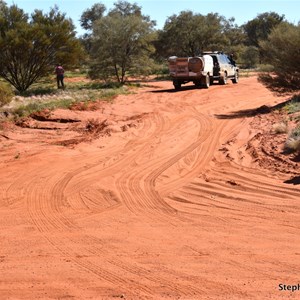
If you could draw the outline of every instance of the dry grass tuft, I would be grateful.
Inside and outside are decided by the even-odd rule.
[[[104,132],[105,129],[107,128],[108,124],[107,120],[101,121],[97,119],[89,119],[86,124],[85,129],[85,131],[91,134],[97,135]]]
[[[300,152],[300,127],[299,125],[291,131],[285,143],[285,149],[292,152]]]
[[[281,123],[277,123],[272,126],[272,131],[277,134],[287,133],[288,131],[288,127],[286,123],[282,122]]]
[[[285,143],[285,149],[291,152],[300,152],[300,139],[290,138],[288,138]]]

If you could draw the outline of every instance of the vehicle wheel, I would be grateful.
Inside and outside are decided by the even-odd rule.
[[[227,74],[225,71],[224,75],[225,76],[223,76],[219,79],[219,83],[223,85],[226,85],[227,83]]]
[[[235,74],[234,80],[233,78],[232,81],[234,84],[238,83],[239,79],[239,75],[237,71]]]
[[[180,90],[181,86],[181,82],[180,82],[176,80],[174,80],[173,83],[175,90]]]
[[[209,88],[210,84],[210,79],[209,75],[206,75],[206,76],[202,78],[202,87],[207,88]]]
[[[180,90],[181,86],[181,83],[177,82],[175,82],[173,83],[175,90]]]
[[[200,81],[195,81],[194,83],[197,88],[201,87],[202,86],[202,82]]]

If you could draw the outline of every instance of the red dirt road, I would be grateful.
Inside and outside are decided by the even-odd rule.
[[[0,194],[0,299],[251,299],[300,299],[300,291],[279,291],[279,284],[294,285],[300,283],[300,186],[283,182],[299,176],[298,163],[280,154],[280,147],[268,148],[270,141],[275,142],[278,136],[266,140],[262,139],[262,133],[278,115],[260,115],[263,105],[274,107],[287,99],[276,97],[258,83],[255,77],[241,78],[238,85],[230,83],[226,86],[213,85],[207,90],[187,86],[175,93],[170,82],[156,82],[129,95],[116,97],[113,104],[101,103],[91,111],[68,111],[60,110],[48,115],[47,120],[26,120],[22,126],[7,126],[1,131]],[[101,123],[106,125],[97,131]]]

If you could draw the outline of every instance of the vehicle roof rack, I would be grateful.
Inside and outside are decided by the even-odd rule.
[[[203,50],[202,55],[209,54],[224,54],[223,51],[204,51]]]

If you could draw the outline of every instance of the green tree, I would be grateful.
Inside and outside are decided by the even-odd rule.
[[[60,61],[65,67],[69,67],[76,63],[83,53],[79,42],[75,36],[74,25],[70,19],[66,19],[65,14],[60,13],[57,7],[52,8],[48,14],[44,14],[41,10],[35,10],[30,17],[15,5],[9,6],[3,5],[0,11],[0,76],[14,86],[18,91],[23,92],[42,77],[48,75],[50,71],[53,72],[54,65]]]
[[[274,28],[282,22],[284,21],[285,17],[284,15],[280,15],[274,12],[268,12],[257,15],[257,17],[243,25],[243,28],[247,36],[246,45],[256,47],[259,51],[260,63],[265,63],[265,58],[260,48],[260,42],[266,40],[268,36],[272,30]]]
[[[92,61],[91,65],[90,76],[94,78],[108,79],[113,77],[123,84],[126,79],[126,74],[129,72],[136,74],[141,71],[151,63],[150,56],[154,51],[152,42],[155,38],[155,33],[154,28],[155,22],[150,20],[148,16],[143,16],[141,12],[141,8],[135,4],[131,4],[124,1],[115,2],[115,7],[108,14],[97,21],[95,21],[93,27],[91,57]]]
[[[257,47],[253,46],[245,46],[240,56],[241,60],[241,62],[244,68],[255,68],[259,62],[259,51]]]
[[[134,15],[142,18],[143,20],[150,21],[149,17],[147,16],[143,16],[141,11],[141,7],[134,3],[133,4],[126,1],[125,1],[120,0],[115,3],[114,4],[114,8],[110,11],[109,15],[120,14],[118,15],[127,16]]]
[[[285,22],[273,29],[268,38],[268,40],[260,42],[260,46],[264,54],[267,59],[267,63],[271,64],[274,68],[273,72],[260,73],[259,80],[274,92],[283,93],[287,93],[295,91],[299,91],[300,81],[300,53],[299,49],[300,41],[300,24],[296,25]]]
[[[243,51],[244,46],[246,39],[246,35],[242,27],[235,24],[235,19],[233,18],[227,19],[229,20],[224,19],[223,24],[223,33],[226,37],[227,41],[225,45],[223,45],[222,50],[227,53],[229,54],[233,54],[234,58],[236,62],[240,62]]]
[[[257,15],[257,17],[252,20],[248,21],[243,27],[247,36],[247,41],[248,45],[254,46],[258,48],[259,48],[259,45],[260,41],[268,39],[268,35],[269,35],[273,28],[280,24],[284,20],[285,16],[281,14],[281,16],[274,12],[268,12]]]
[[[228,20],[223,17],[222,18],[222,25],[223,29],[222,30],[227,39],[228,39],[230,47],[239,46],[242,44],[244,44],[246,40],[246,35],[242,27],[238,26],[235,22],[235,18],[231,17],[233,18],[228,19]]]
[[[89,53],[90,55],[92,44],[92,31],[94,22],[95,22],[103,17],[105,10],[106,12],[106,6],[101,3],[95,3],[90,9],[86,9],[82,14],[80,20],[81,27],[88,31],[84,35],[80,37],[80,40],[88,55]]]
[[[6,3],[2,0],[0,0],[0,10],[2,10],[6,5]]]
[[[166,57],[171,55],[184,56],[192,56],[199,55],[202,51],[213,50],[222,50],[224,47],[229,45],[228,39],[224,33],[225,18],[215,13],[216,14],[211,13],[205,16],[200,14],[195,14],[191,11],[183,11],[178,15],[173,15],[166,20],[164,27],[158,34],[158,40],[156,43],[156,49],[161,56]]]
[[[101,19],[104,14],[105,10],[106,12],[106,7],[101,3],[95,3],[91,8],[84,11],[81,16],[80,21],[81,27],[85,29],[86,30],[92,30],[93,26],[93,23],[98,20]]]

